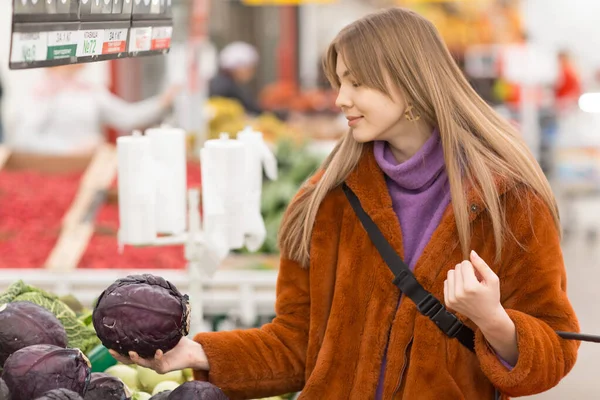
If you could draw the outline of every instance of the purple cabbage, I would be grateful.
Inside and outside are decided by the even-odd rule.
[[[79,349],[66,349],[51,345],[34,345],[19,350],[11,355],[5,363],[2,377],[8,386],[13,400],[29,400],[34,399],[54,389],[67,389],[83,396],[87,389],[91,374],[89,361]]]
[[[36,400],[83,400],[81,396],[74,392],[67,389],[54,389],[37,398]]]
[[[89,386],[84,398],[84,400],[126,400],[131,396],[125,384],[121,380],[106,373],[92,373]]]
[[[68,343],[67,335],[63,326],[57,318],[51,312],[40,306],[27,301],[17,301],[19,302],[8,303],[0,306],[0,369],[11,354],[27,346],[42,344],[49,344],[64,348],[66,348]]]
[[[97,335],[105,347],[112,349],[125,356],[131,351],[136,351],[142,358],[153,358],[157,350],[161,349],[165,353],[175,347],[183,336],[187,335],[189,331],[189,301],[187,295],[182,295],[174,285],[160,277],[146,274],[129,276],[116,281],[103,292],[99,298],[93,313],[93,322]]]
[[[168,400],[168,398],[171,392],[173,391],[169,390],[166,390],[168,391],[163,391],[151,397],[149,400]]]
[[[171,392],[166,400],[229,400],[229,399],[220,388],[208,382],[198,381],[190,381],[183,384]]]

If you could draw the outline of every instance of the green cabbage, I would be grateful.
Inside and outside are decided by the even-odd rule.
[[[19,280],[8,288],[6,292],[0,294],[0,305],[7,303],[19,301],[28,301],[43,307],[50,311],[57,317],[64,327],[67,334],[69,348],[79,348],[83,353],[87,353],[101,343],[97,337],[94,330],[86,326],[67,305],[58,299],[58,297],[42,290],[26,284]]]

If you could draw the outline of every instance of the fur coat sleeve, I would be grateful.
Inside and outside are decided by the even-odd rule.
[[[227,395],[232,399],[260,398],[270,396],[274,393],[284,394],[301,390],[304,385],[305,375],[306,345],[308,341],[309,319],[309,271],[290,260],[282,259],[278,276],[276,310],[277,317],[270,323],[265,325],[259,329],[239,330],[229,332],[199,333],[194,339],[201,344],[208,358],[210,365],[210,372],[206,378],[213,384],[224,389]],[[202,379],[202,373],[196,372],[196,379]]]
[[[476,330],[476,351],[483,371],[493,384],[504,394],[516,397],[543,392],[555,386],[574,367],[580,342],[560,339],[555,331],[579,332],[579,325],[566,293],[566,274],[559,236],[549,209],[539,198],[528,191],[521,199],[513,198],[510,202],[518,206],[507,217],[507,222],[516,240],[509,240],[513,245],[503,253],[511,256],[503,261],[499,276],[502,288],[502,303],[516,326],[519,352],[518,362],[511,371],[502,365],[494,352],[487,343],[480,330]],[[508,197],[517,197],[514,192]]]

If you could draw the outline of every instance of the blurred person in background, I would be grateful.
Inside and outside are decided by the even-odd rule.
[[[219,71],[217,75],[211,79],[209,86],[209,97],[221,97],[239,101],[248,114],[261,114],[263,111],[258,102],[257,98],[250,93],[247,84],[255,77],[259,59],[259,55],[254,46],[244,42],[233,42],[226,46],[219,54]]]
[[[130,103],[119,98],[105,88],[86,83],[80,76],[86,64],[75,64],[47,69],[41,82],[36,85],[33,92],[27,99],[27,103],[15,109],[17,114],[14,119],[15,123],[11,130],[9,146],[16,151],[53,155],[82,155],[91,153],[105,141],[104,127],[110,127],[125,131],[144,128],[160,122],[170,108],[179,89],[174,86],[161,95],[136,103]]]
[[[579,98],[582,93],[581,80],[574,62],[568,51],[564,50],[558,54],[559,66],[559,75],[557,83],[555,87],[555,94],[558,111],[567,111],[576,107],[577,107]]]
[[[111,354],[126,364],[133,362],[161,373],[193,367],[196,379],[207,379],[234,399],[251,399],[301,391],[300,399],[493,399],[498,391],[504,398],[533,395],[551,389],[574,367],[580,342],[561,339],[555,330],[579,332],[578,321],[566,292],[566,273],[561,249],[558,210],[549,183],[519,133],[476,94],[459,69],[434,25],[417,13],[399,7],[372,13],[345,27],[330,44],[324,66],[331,85],[338,91],[336,105],[345,113],[349,129],[313,177],[305,182],[286,212],[279,231],[280,259],[274,320],[258,329],[198,333],[193,339],[185,337],[169,352],[157,351],[154,358],[144,359],[132,351],[124,357],[111,348]],[[356,205],[379,230],[379,241],[389,256],[384,260],[357,215]],[[418,281],[427,291],[413,301]]]

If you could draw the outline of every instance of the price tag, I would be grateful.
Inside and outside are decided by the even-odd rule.
[[[127,37],[128,29],[117,29],[113,30],[104,30],[104,42],[102,50],[102,54],[112,54],[124,52],[128,49],[126,47],[127,41]]]
[[[140,28],[131,28],[130,33],[129,52],[150,51],[152,46],[152,27],[142,27]]]
[[[58,31],[54,32],[48,32],[48,42],[47,55],[46,59],[49,60],[60,59],[73,57],[77,55],[77,44],[79,36],[77,31]]]
[[[77,48],[77,56],[82,57],[100,55],[102,54],[104,38],[104,30],[88,30],[86,31],[80,31],[79,36],[79,40]]]
[[[171,40],[173,29],[172,27],[153,27],[152,30],[152,50],[162,50],[170,48]]]
[[[47,50],[48,36],[46,32],[34,33],[24,33],[14,32],[12,38],[12,48],[10,61],[13,63],[17,63],[38,61],[42,61],[46,60]]]

